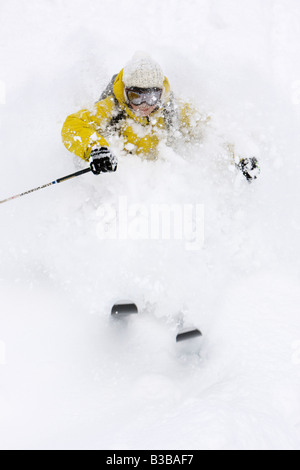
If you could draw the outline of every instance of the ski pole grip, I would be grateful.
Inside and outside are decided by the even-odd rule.
[[[76,177],[87,173],[92,171],[91,168],[87,168],[83,170],[81,170],[79,171],[70,175],[60,178],[59,179],[55,181],[56,184],[64,182],[68,180]]]

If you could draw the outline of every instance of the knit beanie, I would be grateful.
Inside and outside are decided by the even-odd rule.
[[[163,88],[164,75],[160,66],[148,55],[140,52],[135,54],[129,63],[124,67],[123,74],[123,82],[126,88],[132,87],[145,88]]]

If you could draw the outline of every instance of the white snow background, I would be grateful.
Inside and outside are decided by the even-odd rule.
[[[298,0],[164,0],[28,0],[0,0],[0,155],[1,161],[0,200],[78,170],[78,161],[61,144],[60,130],[67,115],[94,103],[113,74],[121,69],[137,50],[146,50],[161,64],[176,94],[194,101],[200,109],[211,113],[213,123],[203,145],[173,150],[162,145],[159,162],[140,161],[139,157],[120,158],[118,173],[96,177],[89,174],[0,206],[0,300],[0,449],[300,449],[300,414],[299,169],[300,81],[299,40],[300,6]],[[200,251],[188,251],[183,241],[150,240],[142,241],[101,240],[97,235],[100,203],[116,204],[124,195],[130,203],[186,203],[205,205],[205,244]],[[257,154],[261,164],[261,176],[251,186],[231,167],[222,148],[220,135],[237,144],[245,156]],[[204,332],[201,356],[180,352],[174,341],[175,327],[171,320],[181,311]],[[112,322],[109,314],[112,303],[121,297],[135,300],[142,313],[130,320],[127,326]]]

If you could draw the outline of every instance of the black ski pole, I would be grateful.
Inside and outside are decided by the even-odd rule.
[[[0,201],[0,205],[7,202],[18,198],[29,194],[36,191],[40,190],[53,185],[61,183],[73,178],[77,177],[86,173],[91,172],[91,168],[86,168],[70,175],[60,178],[52,182],[39,187],[33,189],[14,196],[8,198],[4,200]]]

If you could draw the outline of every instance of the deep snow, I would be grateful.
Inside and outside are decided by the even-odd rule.
[[[118,173],[96,177],[88,175],[1,206],[0,285],[0,449],[74,449],[300,449],[300,406],[299,231],[299,142],[300,67],[298,55],[300,10],[299,1],[191,0],[183,3],[178,1],[47,0],[2,0],[0,6],[0,80],[6,96],[0,105],[1,199],[75,171],[81,163],[62,146],[60,132],[65,116],[96,101],[112,74],[120,70],[138,48],[148,51],[162,66],[176,94],[195,101],[200,110],[211,113],[213,120],[202,145],[172,149],[162,146],[159,162],[142,161],[137,157],[120,158]],[[183,240],[100,240],[101,203],[117,206],[120,197],[132,204],[203,204],[205,209],[204,244],[201,250],[187,250]],[[180,353],[174,341],[174,319],[182,309],[204,334],[201,356]],[[243,156],[257,154],[261,163],[261,177],[250,186],[231,166],[222,145],[226,141],[235,143]],[[134,299],[144,313],[123,326],[110,321],[109,309],[117,298]]]

